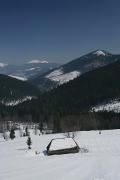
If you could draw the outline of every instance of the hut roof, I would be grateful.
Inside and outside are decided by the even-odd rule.
[[[58,139],[53,139],[50,147],[49,150],[52,150],[50,151],[54,150],[67,149],[76,147],[76,145],[75,141],[71,138],[56,138]]]
[[[75,142],[73,138],[55,138],[57,139],[52,139],[48,146],[47,145],[47,150],[48,154],[61,154],[73,152],[77,152],[79,151],[79,147],[76,142]]]

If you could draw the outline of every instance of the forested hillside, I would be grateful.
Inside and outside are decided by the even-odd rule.
[[[46,122],[48,126],[53,128],[55,132],[60,132],[66,130],[70,130],[74,128],[79,130],[102,129],[108,129],[120,127],[120,118],[119,114],[115,114],[114,112],[99,112],[101,113],[90,112],[91,108],[95,105],[117,98],[119,99],[120,95],[120,85],[119,81],[120,73],[120,61],[119,61],[106,66],[87,73],[79,77],[74,80],[55,89],[50,92],[45,93],[42,95],[40,95],[38,99],[34,99],[31,101],[23,103],[13,108],[7,108],[6,111],[8,113],[4,113],[4,107],[1,115],[7,114],[11,116],[13,120],[15,116],[18,121],[23,121]]]
[[[11,77],[4,75],[0,75],[0,103],[6,104],[11,102],[12,101],[18,101],[24,98],[30,97],[37,96],[39,93],[38,89],[32,85],[29,84],[29,83],[21,81]]]

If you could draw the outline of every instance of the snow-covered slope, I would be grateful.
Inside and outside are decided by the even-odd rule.
[[[37,97],[28,96],[21,98],[19,100],[19,98],[16,100],[7,100],[9,101],[2,100],[0,103],[6,106],[15,106],[24,102],[28,100],[30,100],[34,98],[35,98]]]
[[[117,113],[120,113],[120,101],[116,100],[112,100],[114,101],[110,101],[109,103],[105,103],[101,105],[96,106],[92,108],[92,111],[98,112],[99,111],[109,111],[107,112],[113,111]]]
[[[14,75],[8,75],[11,77],[19,80],[25,81],[28,80],[24,77],[22,77]]]
[[[26,143],[28,137],[17,138],[14,140],[5,141],[1,136],[0,141],[0,180],[49,180],[108,180],[120,180],[120,169],[119,171],[120,163],[120,130],[112,130],[108,131],[102,131],[101,136],[98,131],[79,132],[75,139],[78,144],[81,148],[80,152],[76,154],[56,155],[50,156],[46,156],[45,150],[51,139],[56,138],[63,137],[63,135],[61,134],[46,135],[36,136],[31,133],[32,145],[32,149],[28,151]],[[86,148],[90,151],[85,154],[82,148]]]
[[[73,71],[68,73],[65,73],[61,70],[63,69],[60,69],[56,70],[47,75],[46,78],[50,79],[52,81],[56,82],[60,85],[70,81],[71,80],[72,80],[79,76],[80,74],[81,73],[77,71]]]

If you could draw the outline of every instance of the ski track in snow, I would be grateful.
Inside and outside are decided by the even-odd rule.
[[[23,138],[18,137],[14,140],[4,141],[2,137],[0,137],[0,180],[43,180],[103,180],[120,180],[120,173],[119,169],[120,165],[120,130],[112,130],[108,131],[102,131],[101,136],[98,131],[93,131],[85,132],[85,131],[77,133],[75,139],[78,144],[81,148],[86,147],[90,151],[87,153],[81,153],[61,155],[46,156],[43,152],[53,137],[54,138],[58,138],[65,137],[61,134],[34,136],[31,131],[32,149],[28,151],[26,145],[27,137],[21,137]],[[41,153],[35,156],[35,150]]]

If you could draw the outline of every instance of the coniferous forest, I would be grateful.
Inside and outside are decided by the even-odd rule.
[[[108,102],[112,99],[118,98],[119,102],[120,92],[120,85],[119,81],[120,73],[120,61],[111,64],[107,66],[99,68],[93,71],[86,73],[72,81],[54,89],[48,92],[42,93],[39,94],[38,98],[23,103],[16,106],[7,106],[1,105],[0,112],[0,118],[1,122],[10,120],[16,122],[16,121],[21,122],[43,122],[47,123],[48,127],[53,129],[54,132],[60,132],[76,130],[80,130],[103,129],[109,129],[120,128],[120,114],[113,112],[92,112],[91,109],[94,106],[98,104]]]

